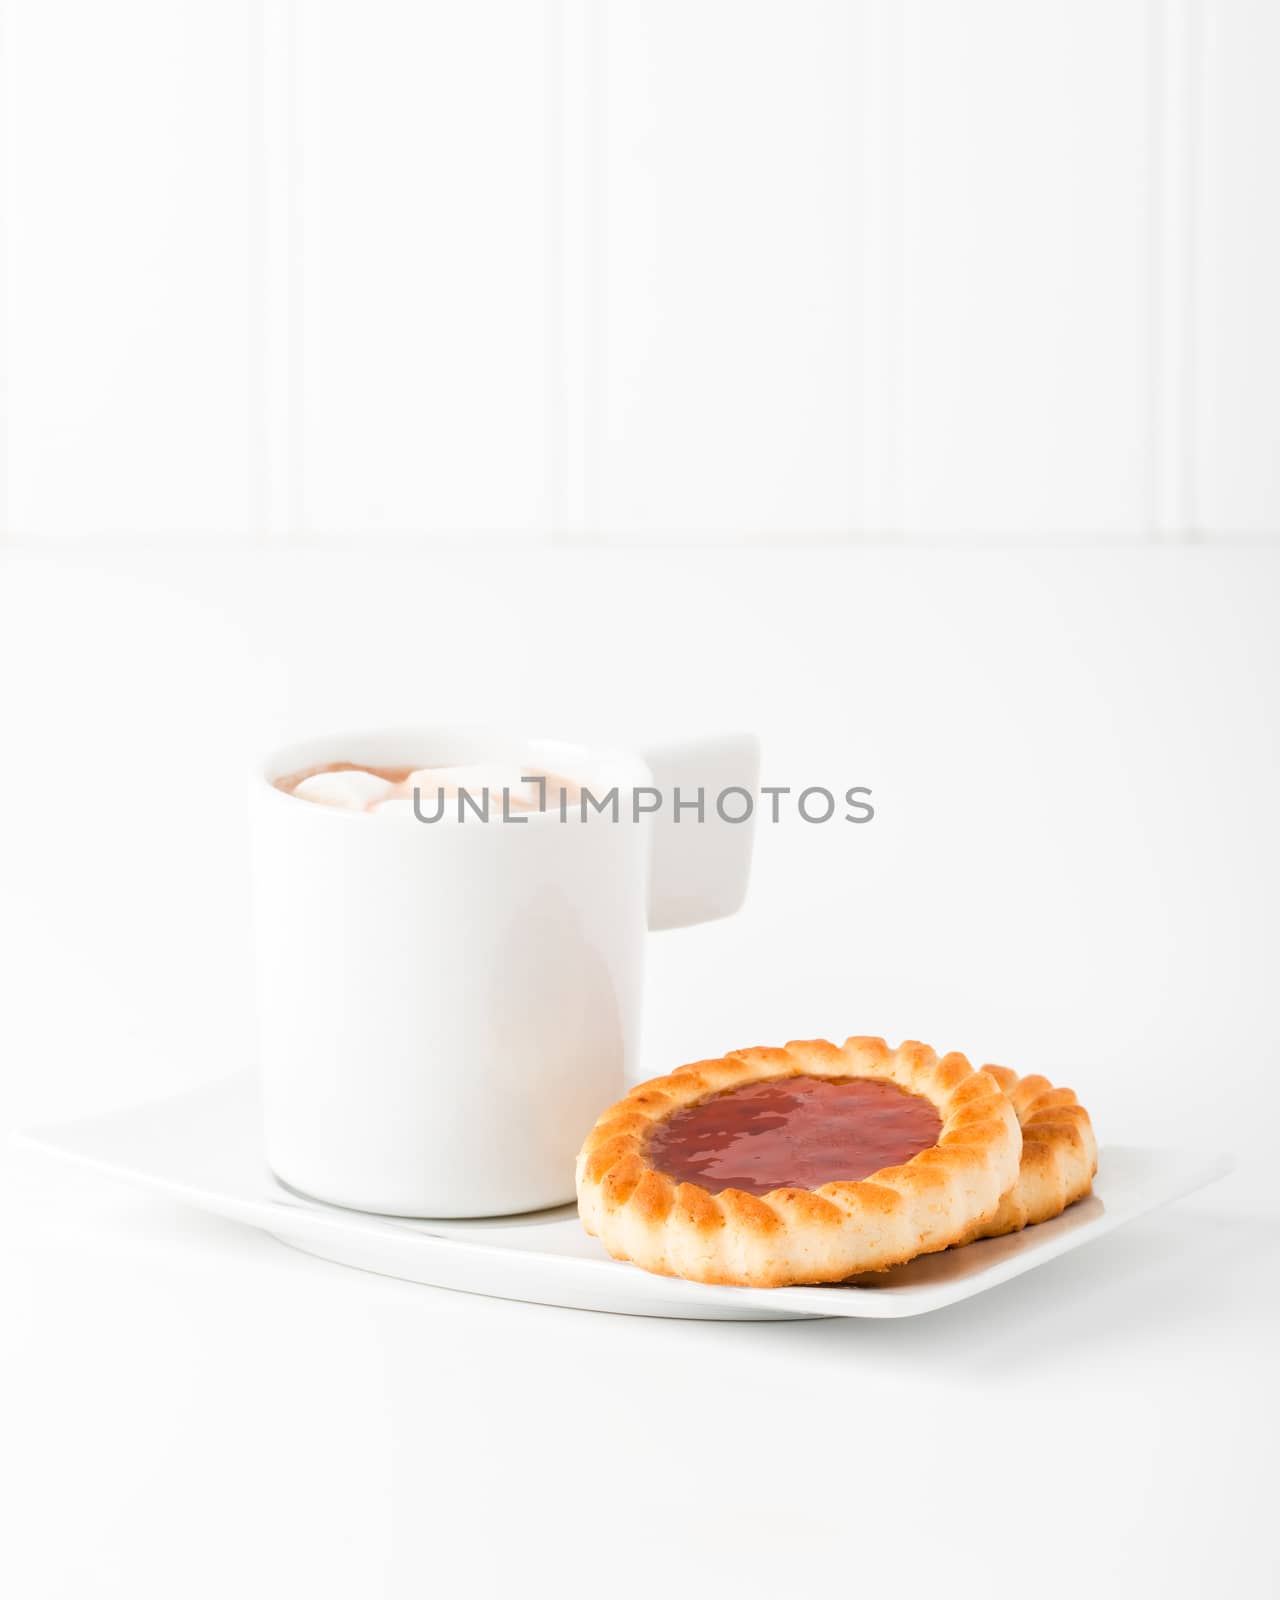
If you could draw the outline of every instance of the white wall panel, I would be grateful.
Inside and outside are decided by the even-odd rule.
[[[0,340],[7,394],[8,526],[15,536],[248,533],[256,526],[265,472],[260,426],[261,320],[257,169],[260,150],[259,8],[242,0],[9,0],[4,14],[5,272],[7,291]]]
[[[851,527],[859,492],[857,449],[862,377],[859,368],[859,250],[854,225],[860,187],[860,6],[839,0],[609,0],[595,8],[602,116],[602,170],[590,406],[594,419],[588,510],[608,534],[670,536],[692,530],[706,535],[837,534]]]
[[[1199,220],[1196,271],[1198,324],[1196,434],[1197,521],[1205,535],[1280,538],[1280,7],[1272,0],[1208,0],[1202,30],[1204,67],[1200,108]]]
[[[0,0],[0,536],[325,538],[427,537],[1060,540],[1280,537],[1280,6],[1262,0],[407,0]]]
[[[1144,0],[908,0],[904,3],[902,517],[907,534],[1020,538],[1138,536],[1150,523],[1149,176],[1150,150],[1148,6]]]
[[[548,509],[552,305],[547,9],[529,0],[308,0],[296,7],[293,134],[296,234],[291,246],[296,308],[292,424],[297,434],[294,500],[303,533],[358,536],[405,532],[533,531],[545,525]]]

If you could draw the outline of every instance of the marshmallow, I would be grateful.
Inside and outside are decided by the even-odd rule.
[[[463,787],[479,802],[484,788],[489,788],[491,799],[500,803],[502,789],[506,786],[514,796],[524,793],[520,767],[493,764],[473,764],[447,767],[424,768],[412,773],[408,781],[409,788],[418,787],[425,793],[434,794],[441,790],[452,795]]]
[[[376,801],[384,799],[392,793],[393,785],[375,774],[361,770],[343,770],[318,773],[306,778],[295,787],[294,795],[311,802],[347,810],[363,811]]]
[[[459,811],[458,792],[465,789],[469,798],[465,820],[477,820],[486,789],[489,793],[489,818],[501,819],[504,813],[503,790],[508,791],[507,814],[526,813],[538,808],[538,785],[521,782],[522,770],[518,765],[476,764],[426,768],[412,772],[406,781],[394,784],[371,772],[361,769],[320,772],[301,780],[292,791],[299,798],[335,808],[416,819],[413,792],[417,788],[423,813],[440,821],[457,821]],[[547,797],[553,805],[556,790]]]
[[[490,764],[474,764],[422,769],[411,774],[406,785],[411,792],[415,787],[420,791],[422,808],[434,816],[444,795],[444,816],[456,817],[458,812],[457,793],[464,788],[469,796],[468,821],[475,817],[476,809],[484,805],[484,790],[488,790],[490,819],[503,816],[503,789],[509,793],[507,809],[510,814],[532,811],[537,805],[538,791],[534,785],[521,784],[521,767]]]

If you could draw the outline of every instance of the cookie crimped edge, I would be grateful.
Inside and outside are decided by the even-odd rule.
[[[1017,1178],[990,1219],[974,1227],[965,1241],[1002,1236],[1054,1218],[1091,1192],[1098,1165],[1098,1149],[1089,1114],[1071,1089],[1056,1085],[1040,1074],[1020,1076],[1010,1069],[990,1064],[982,1069],[997,1082],[1015,1110],[1022,1131],[1023,1143]]]
[[[851,1037],[841,1047],[824,1040],[794,1041],[781,1048],[751,1048],[687,1065],[639,1085],[597,1119],[578,1156],[576,1177],[580,1219],[616,1259],[629,1260],[651,1272],[709,1283],[762,1287],[837,1282],[861,1272],[883,1270],[919,1255],[948,1248],[992,1217],[1018,1176],[1022,1137],[1014,1107],[997,1082],[956,1052],[940,1057],[929,1046],[909,1040],[892,1050],[881,1038]],[[648,1135],[665,1118],[714,1094],[764,1079],[805,1076],[885,1079],[932,1102],[943,1123],[936,1143],[904,1163],[879,1170],[862,1180],[829,1182],[815,1189],[779,1188],[759,1197],[731,1188],[714,1194],[696,1184],[680,1183],[649,1165],[645,1152]]]

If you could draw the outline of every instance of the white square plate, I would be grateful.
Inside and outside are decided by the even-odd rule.
[[[1010,1236],[928,1256],[880,1275],[847,1285],[767,1289],[708,1286],[655,1276],[613,1260],[582,1230],[573,1206],[527,1216],[464,1221],[409,1221],[353,1212],[308,1199],[285,1188],[269,1172],[262,1153],[257,1083],[253,1074],[243,1073],[200,1090],[130,1109],[27,1132],[21,1139],[34,1148],[168,1194],[195,1207],[261,1228],[283,1242],[328,1260],[434,1286],[565,1307],[643,1315],[718,1320],[776,1320],[831,1316],[889,1318],[929,1312],[998,1285],[1226,1174],[1232,1163],[1225,1156],[1135,1147],[1104,1148],[1094,1194],[1055,1220]]]

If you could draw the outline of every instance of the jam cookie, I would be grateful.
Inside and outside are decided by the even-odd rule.
[[[956,1244],[995,1217],[1002,1197],[1018,1179],[1021,1136],[1014,1106],[994,1078],[955,1053],[939,1058],[930,1047],[910,1041],[892,1050],[879,1038],[852,1038],[839,1047],[825,1041],[793,1042],[781,1049],[749,1049],[694,1063],[640,1085],[602,1115],[585,1141],[576,1166],[581,1220],[615,1258],[633,1261],[649,1271],[711,1283],[769,1287],[834,1282]]]
[[[1005,1067],[986,1065],[983,1070],[996,1080],[1014,1108],[1024,1137],[1017,1180],[1003,1198],[993,1218],[974,1227],[965,1241],[1003,1235],[1056,1217],[1070,1205],[1090,1193],[1099,1157],[1089,1115],[1071,1089],[1055,1087],[1046,1077],[1035,1075],[1021,1077]]]

